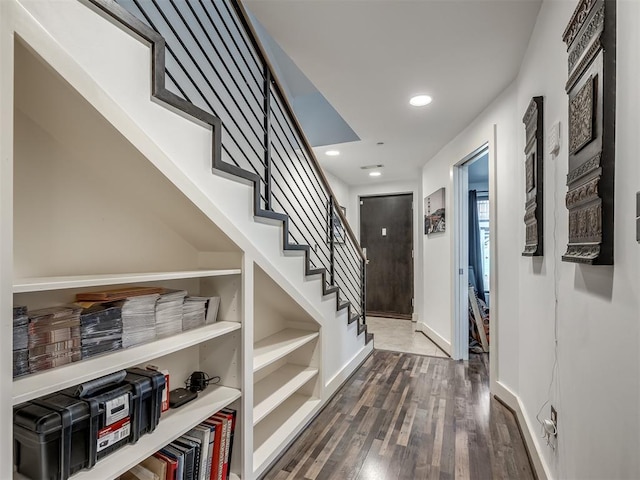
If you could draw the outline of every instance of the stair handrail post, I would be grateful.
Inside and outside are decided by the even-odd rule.
[[[335,204],[333,196],[329,196],[329,217],[328,219],[329,223],[328,227],[329,233],[330,255],[330,285],[333,286],[335,285],[335,238],[334,231],[335,225],[335,215],[334,217]]]
[[[265,210],[272,210],[272,174],[271,170],[272,166],[271,151],[271,93],[270,95],[272,79],[269,65],[265,63],[264,66],[264,120],[264,136],[265,183]]]

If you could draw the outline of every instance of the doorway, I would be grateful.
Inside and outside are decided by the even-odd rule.
[[[399,318],[411,320],[413,312],[414,285],[413,262],[413,194],[399,194],[395,195],[360,197],[360,238],[361,244],[367,255],[366,312],[367,316],[377,316]]]
[[[454,169],[454,205],[455,219],[454,248],[455,270],[459,275],[455,283],[454,334],[455,338],[454,358],[467,360],[470,353],[488,353],[490,346],[489,318],[490,312],[490,278],[491,274],[489,196],[489,160],[488,147],[486,144],[462,160]]]

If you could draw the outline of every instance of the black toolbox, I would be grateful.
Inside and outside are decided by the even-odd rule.
[[[91,442],[97,430],[97,418],[92,418],[89,406],[86,402],[59,394],[52,394],[14,408],[14,452],[15,462],[18,472],[32,479],[66,480],[69,476],[84,468],[92,467]]]
[[[137,441],[141,435],[152,432],[156,427],[160,419],[162,404],[162,397],[163,391],[166,387],[164,374],[159,372],[137,368],[127,369],[125,381],[133,387],[135,396],[138,400],[136,406],[135,424],[132,430],[133,442]]]
[[[90,460],[91,465],[112,452],[133,441],[132,429],[137,423],[136,415],[139,408],[133,387],[125,381],[126,371],[120,371],[61,391],[65,395],[84,401],[88,404],[92,418],[97,419],[97,431],[93,432],[91,437]]]
[[[135,443],[143,434],[153,431],[159,422],[165,378],[162,373],[133,368],[128,371],[121,371],[31,401],[14,408],[14,457],[18,472],[34,480],[65,480],[81,469],[93,467],[99,460],[128,443]]]

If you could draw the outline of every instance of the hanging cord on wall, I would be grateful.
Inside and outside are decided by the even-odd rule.
[[[542,438],[546,438],[546,444],[555,450],[556,446],[551,440],[552,436],[557,435],[557,425],[551,426],[547,420],[541,420],[540,415],[545,407],[551,402],[551,395],[553,386],[556,379],[558,368],[558,309],[559,287],[556,250],[558,245],[557,240],[558,211],[557,207],[557,195],[558,189],[556,184],[558,176],[557,173],[557,155],[551,154],[554,165],[554,181],[553,210],[554,214],[553,231],[553,264],[554,292],[554,363],[553,363],[546,401],[542,405],[536,415],[536,419],[541,426],[542,434]]]

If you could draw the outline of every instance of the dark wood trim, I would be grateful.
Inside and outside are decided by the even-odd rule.
[[[493,397],[502,405],[508,410],[510,411],[514,418],[525,447],[525,451],[528,459],[531,470],[534,476],[535,480],[539,480],[539,477],[533,461],[529,445],[524,434],[521,424],[516,411],[502,399],[498,395],[494,394]]]
[[[412,320],[412,314],[401,314],[395,313],[391,314],[388,312],[383,312],[367,311],[366,314],[367,316],[385,318],[389,318],[405,320]]]

